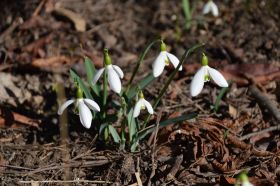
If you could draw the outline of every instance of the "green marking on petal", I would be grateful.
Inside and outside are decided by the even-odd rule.
[[[210,81],[210,76],[208,74],[204,76],[204,80],[205,82]]]
[[[168,66],[170,64],[169,59],[166,59],[165,62],[165,66]]]

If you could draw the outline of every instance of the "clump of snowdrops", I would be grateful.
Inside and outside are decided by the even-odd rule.
[[[73,105],[82,125],[87,129],[96,128],[99,132],[100,138],[107,142],[112,140],[119,145],[120,149],[129,149],[133,152],[137,150],[140,140],[155,130],[157,124],[150,122],[152,115],[156,114],[157,108],[164,94],[178,71],[183,70],[182,65],[187,58],[199,48],[204,45],[199,44],[187,49],[180,60],[173,54],[167,51],[166,44],[161,40],[155,40],[148,45],[140,56],[133,71],[132,75],[128,82],[126,87],[123,86],[122,80],[125,74],[119,66],[115,65],[110,56],[108,49],[104,49],[104,67],[97,70],[90,59],[86,57],[84,63],[87,75],[87,81],[84,81],[74,70],[70,69],[70,75],[76,85],[77,91],[76,98],[68,100],[59,107],[58,114],[62,114],[67,107]],[[192,96],[197,96],[202,90],[204,83],[211,79],[217,84],[222,87],[228,87],[227,82],[218,71],[208,66],[208,61],[207,56],[203,54],[202,61],[202,67],[195,75],[192,81],[190,91]],[[175,68],[170,74],[167,80],[160,90],[154,101],[148,98],[150,97],[145,97],[145,88],[159,77],[167,65],[171,65]],[[154,44],[159,46],[160,51],[152,64],[153,68],[151,73],[138,82],[133,81],[138,72],[141,65],[145,57]],[[168,119],[160,122],[159,126],[165,126],[171,123],[178,122],[193,118],[197,115],[194,113],[188,113],[175,118]],[[108,96],[114,94],[117,96]]]

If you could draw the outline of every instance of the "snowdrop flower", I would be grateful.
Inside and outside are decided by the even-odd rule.
[[[203,55],[202,62],[202,66],[195,75],[191,83],[190,92],[191,92],[191,96],[196,96],[202,91],[204,84],[204,82],[210,81],[210,79],[213,79],[214,82],[221,87],[228,87],[228,83],[227,82],[221,73],[216,70],[215,69],[208,66],[208,59],[206,55],[204,53]]]
[[[241,183],[241,186],[255,186],[253,184],[248,181],[245,181]]]
[[[203,14],[207,14],[211,12],[213,16],[217,17],[219,14],[218,8],[216,4],[211,0],[210,0],[204,5],[203,10]]]
[[[143,96],[142,90],[139,94],[140,99],[137,102],[134,108],[133,115],[134,118],[138,117],[140,113],[140,110],[147,108],[148,112],[151,114],[155,113],[154,112],[154,111],[150,103],[144,99],[144,94]]]
[[[90,110],[91,109],[94,111],[100,111],[100,108],[98,104],[94,101],[90,99],[84,98],[82,96],[82,92],[80,88],[78,88],[77,93],[77,95],[78,99],[74,99],[68,100],[63,104],[60,107],[58,111],[58,114],[61,115],[66,108],[72,104],[75,103],[75,107],[77,107],[79,111],[79,115],[80,121],[85,128],[89,129],[91,126],[92,118],[92,114]]]
[[[156,77],[160,76],[161,75],[163,71],[165,66],[168,66],[170,62],[171,62],[175,69],[177,67],[179,63],[179,59],[174,55],[166,51],[166,46],[164,42],[162,40],[161,42],[161,51],[160,53],[155,60],[153,64],[153,76]],[[182,70],[182,66],[180,66],[179,70]]]
[[[108,51],[106,48],[104,51],[104,59],[105,67],[97,71],[93,79],[93,84],[94,84],[98,81],[100,77],[104,72],[104,71],[106,72],[108,76],[108,80],[109,86],[113,91],[119,94],[121,91],[121,89],[122,87],[120,78],[121,79],[123,78],[124,74],[120,67],[116,65],[112,65],[110,55],[109,57]],[[104,83],[106,83],[105,81]]]

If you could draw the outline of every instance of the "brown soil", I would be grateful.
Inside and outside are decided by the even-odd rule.
[[[138,1],[46,0],[11,1],[1,0],[0,5],[2,9],[0,16],[0,106],[0,185],[23,185],[22,181],[51,181],[39,185],[63,185],[63,180],[68,180],[70,185],[129,185],[137,183],[137,174],[144,185],[233,185],[236,177],[240,172],[246,170],[253,185],[276,185],[280,183],[279,103],[280,99],[280,36],[279,27],[280,4],[276,1],[228,1],[216,0],[220,10],[219,18],[200,15],[204,1],[190,1],[196,3],[191,30],[184,29],[184,18],[180,0],[172,1],[154,1],[142,0]],[[57,109],[56,94],[53,90],[53,85],[58,82],[64,82],[67,98],[74,97],[74,86],[69,77],[69,69],[73,68],[84,78],[83,56],[91,57],[98,69],[102,64],[102,52],[104,47],[109,47],[113,62],[124,68],[126,76],[124,83],[128,81],[138,56],[149,42],[158,37],[162,37],[168,46],[168,50],[180,57],[185,50],[198,43],[206,43],[203,49],[189,58],[184,66],[185,71],[179,73],[168,89],[157,112],[162,112],[162,120],[178,116],[184,113],[199,113],[196,119],[174,124],[160,129],[155,149],[149,136],[141,142],[139,150],[135,153],[119,151],[117,145],[112,143],[105,144],[98,138],[96,127],[87,130],[82,127],[77,116],[69,112],[69,137],[66,143],[60,133]],[[193,75],[198,67],[202,50],[209,56],[210,65],[216,67],[222,71],[226,78],[233,80],[230,87],[221,101],[218,112],[214,112],[212,106],[220,92],[220,88],[211,83],[207,84],[201,94],[195,98],[190,98],[189,87]],[[153,47],[146,59],[135,80],[145,77],[151,69],[151,65],[159,51],[158,47]],[[150,100],[154,98],[172,70],[172,68],[147,88],[145,93]],[[72,13],[65,15],[65,10]],[[85,20],[86,28],[82,27]],[[263,132],[255,134],[258,130]]]

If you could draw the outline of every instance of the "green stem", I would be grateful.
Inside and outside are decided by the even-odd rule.
[[[179,70],[180,66],[183,64],[187,57],[193,53],[196,49],[201,47],[205,44],[197,44],[191,48],[185,51],[185,52],[180,60],[179,64],[178,65],[174,71],[172,72],[164,86],[161,90],[153,105],[153,109],[155,110],[159,103],[163,95],[166,91],[169,85],[174,78],[176,74]],[[144,122],[143,127],[142,129],[146,128],[146,126],[149,121],[151,117],[151,115],[149,115]]]
[[[135,67],[131,77],[128,83],[128,86],[126,90],[126,95],[129,90],[131,86],[131,84],[136,75],[137,72],[145,57],[150,49],[155,43],[160,42],[161,42],[161,39],[157,39],[157,40],[152,41],[145,49],[138,60],[137,63],[136,67]]]
[[[107,98],[108,94],[107,85],[107,73],[106,66],[104,71],[103,78],[103,119],[107,118],[106,117],[106,110]]]

